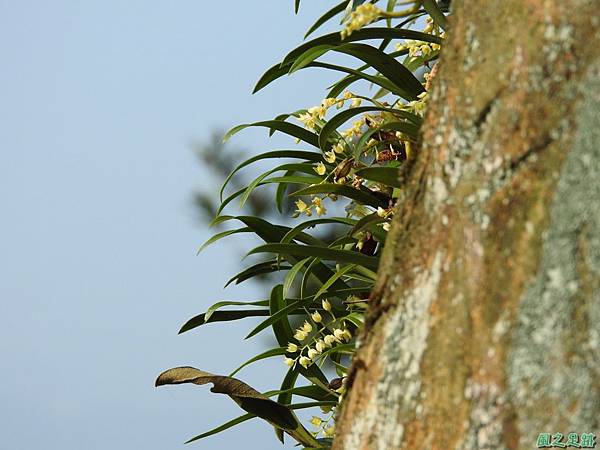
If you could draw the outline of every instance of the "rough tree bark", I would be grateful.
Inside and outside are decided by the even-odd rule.
[[[533,449],[540,432],[599,432],[600,404],[600,3],[596,0],[454,0],[449,35],[433,85],[421,147],[411,165],[402,172],[406,186],[396,214],[379,275],[362,341],[349,378],[350,388],[339,420],[334,449]]]

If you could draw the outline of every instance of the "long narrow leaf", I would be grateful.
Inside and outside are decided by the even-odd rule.
[[[398,188],[403,187],[399,179],[399,169],[396,167],[366,167],[368,168],[361,169],[356,172],[356,175],[362,178],[373,181],[385,184],[385,185]]]
[[[205,321],[208,321],[214,312],[225,306],[257,306],[268,307],[269,303],[268,300],[261,300],[259,301],[250,302],[236,301],[222,301],[215,303],[208,308],[205,313]]]
[[[186,322],[180,329],[179,334],[181,334],[204,324],[221,321],[229,321],[241,319],[249,317],[269,316],[269,310],[235,310],[233,311],[214,311],[209,320],[206,320],[205,313],[196,316]]]
[[[321,153],[297,150],[277,150],[260,154],[246,160],[234,168],[232,172],[228,175],[223,183],[219,193],[221,202],[223,197],[223,193],[227,185],[233,176],[241,169],[255,162],[266,159],[281,158],[287,158],[302,159],[317,162],[315,161],[320,161],[324,158]]]
[[[272,397],[276,395],[287,394],[297,395],[303,397],[308,398],[319,401],[337,401],[337,397],[332,393],[324,391],[320,388],[316,386],[302,386],[298,387],[295,387],[266,392],[263,394],[269,397]],[[295,371],[292,369],[290,369],[289,373]],[[278,403],[285,403],[281,402],[278,398]],[[296,370],[296,374],[298,373]]]
[[[443,38],[429,34],[406,29],[381,27],[370,27],[357,30],[342,40],[340,32],[335,32],[324,35],[311,40],[304,43],[288,53],[282,61],[282,65],[293,62],[307,50],[318,45],[329,45],[336,46],[345,43],[376,39],[408,39],[435,43],[440,44],[443,42]]]
[[[357,159],[361,154],[366,144],[373,135],[383,130],[398,131],[406,135],[415,140],[417,139],[420,126],[414,123],[404,122],[389,122],[377,127],[371,128],[363,133],[363,134],[357,142],[354,149],[353,156]]]
[[[288,272],[284,280],[283,289],[283,296],[286,298],[295,279],[297,274],[302,270],[306,263],[312,259],[310,257],[301,260],[293,266]]]
[[[307,228],[311,228],[321,224],[334,224],[353,225],[357,222],[355,219],[339,217],[333,217],[329,218],[321,218],[308,220],[298,225],[287,232],[285,236],[281,239],[280,243],[289,243],[301,232]]]
[[[435,0],[423,0],[422,4],[423,7],[432,18],[435,24],[439,25],[443,29],[447,28],[446,18],[439,6]]]
[[[293,335],[293,332],[288,320],[287,315],[283,314],[280,319],[273,322],[271,326],[276,339],[280,346],[285,347],[291,339]],[[271,317],[275,316],[280,311],[286,307],[285,300],[283,296],[283,285],[276,285],[271,292],[270,305],[269,305]]]
[[[360,219],[349,233],[352,236],[366,228],[370,226],[375,224],[380,223],[386,220],[385,218],[381,217],[376,213],[375,213],[364,216]]]
[[[363,204],[375,207],[386,207],[388,206],[387,202],[381,199],[375,195],[365,191],[354,188],[350,186],[332,183],[322,183],[302,189],[291,194],[295,196],[323,193],[330,193],[340,195],[359,202]]]
[[[249,413],[238,417],[223,424],[218,427],[196,436],[192,438],[184,443],[187,444],[204,438],[213,435],[237,425],[253,418],[258,417],[254,414]]]
[[[272,82],[283,76],[288,74],[292,62],[285,64],[278,63],[269,68],[259,79],[256,84],[252,92],[253,95],[268,85]]]
[[[377,269],[379,259],[375,257],[364,255],[358,252],[334,249],[315,246],[288,244],[270,244],[262,245],[251,250],[248,254],[269,253],[292,255],[308,257],[313,257],[331,261],[343,262],[359,264],[372,269]]]
[[[340,80],[329,87],[330,91],[327,97],[336,97],[347,87],[356,81],[362,79],[362,76],[356,76],[348,75]],[[389,56],[394,57],[400,56],[408,54],[408,49],[404,49],[389,53]],[[355,71],[361,72],[371,67],[367,64],[364,65],[359,67]],[[383,50],[381,46],[379,50]],[[317,64],[316,62],[312,64]]]
[[[289,68],[288,73],[291,74],[298,70],[299,70],[311,63],[318,58],[329,51],[333,47],[330,45],[319,45],[309,49],[297,58]]]
[[[338,14],[344,11],[348,2],[344,0],[329,10],[318,19],[309,29],[305,34],[304,38],[306,38],[315,31],[319,28],[325,23]]]
[[[286,305],[276,304],[280,308],[271,313],[268,318],[255,327],[244,339],[248,339],[254,336],[263,330],[275,324],[279,321],[283,319],[287,320],[287,315],[303,306],[307,306],[312,302],[309,300],[298,300]],[[283,338],[279,345],[286,346],[290,339],[285,337],[285,342]],[[292,337],[291,328],[288,331],[284,324],[285,330],[279,334],[283,335],[290,331],[289,337]]]
[[[277,402],[283,404],[287,405],[291,403],[295,384],[297,380],[299,374],[297,370],[290,368],[286,374],[279,390],[274,392],[278,395]],[[266,393],[267,396],[272,396],[272,394]]]
[[[392,91],[396,90],[396,86],[383,76],[369,74],[356,69],[349,68],[344,66],[337,65],[324,62],[313,61],[300,68],[306,67],[321,68],[346,73],[353,77],[352,82],[360,80],[360,79],[368,81],[373,84],[379,86],[388,90],[388,91]],[[327,97],[336,97],[340,94],[332,95],[330,93]],[[351,83],[347,83],[339,92],[340,92]]]
[[[345,44],[333,49],[334,51],[350,55],[364,61],[390,80],[396,87],[392,92],[404,98],[411,100],[416,100],[421,93],[426,91],[420,82],[409,69],[392,57],[376,48],[366,44]]]
[[[236,285],[254,277],[278,271],[282,271],[287,270],[291,268],[291,266],[285,265],[279,263],[275,260],[270,260],[272,261],[267,261],[258,263],[241,271],[228,280],[224,287],[228,287],[231,283],[235,282]]]
[[[284,355],[286,353],[286,349],[282,347],[272,349],[268,350],[250,359],[242,364],[229,374],[230,378],[234,376],[243,368],[254,362],[269,358],[271,357]]]
[[[279,171],[286,171],[299,172],[309,174],[314,174],[314,170],[312,164],[306,163],[298,163],[294,164],[285,164],[277,166],[265,172],[259,176],[254,179],[247,187],[245,191],[242,195],[240,201],[240,208],[242,208],[252,193],[255,188],[267,177],[272,174]]]
[[[410,39],[441,44],[444,39],[433,35],[405,29],[381,27],[372,27],[355,31],[342,42],[340,32],[327,34],[307,42],[301,45],[289,53],[282,62],[271,67],[260,77],[253,91],[255,93],[262,89],[275,80],[287,74],[294,61],[308,50],[318,45],[330,45],[337,46],[343,43],[374,39]]]
[[[414,123],[421,123],[421,118],[409,112],[398,109],[375,106],[363,106],[345,110],[332,117],[321,130],[319,134],[319,147],[326,152],[331,147],[332,143],[330,140],[334,132],[343,124],[352,118],[360,114],[377,111],[386,112],[405,119],[409,120]]]
[[[226,133],[222,141],[227,141],[232,136],[242,130],[249,127],[264,127],[284,133],[301,140],[318,148],[318,140],[315,134],[297,125],[280,120],[268,120],[266,121],[262,121],[246,124],[239,125],[233,128]]]
[[[251,216],[239,216],[235,219],[241,220],[246,225],[252,228],[258,236],[266,242],[280,242],[284,235],[290,230],[289,227],[276,226],[263,219]],[[331,277],[332,273],[328,267],[321,263],[317,262],[314,269],[314,274],[322,283]],[[296,238],[302,242],[309,243],[316,246],[320,245],[319,241],[307,234],[298,234]],[[344,289],[350,287],[339,280],[334,286],[335,289]],[[241,282],[240,279],[242,274],[238,274],[228,282],[228,284],[237,279],[237,283]],[[262,270],[266,270],[266,273],[276,271],[277,267],[273,268],[263,267]],[[299,261],[290,256],[289,261],[293,264]],[[254,272],[248,276],[255,276]]]
[[[333,276],[322,285],[315,295],[317,298],[327,291],[332,284],[347,273],[354,269],[357,266],[354,264],[350,264],[335,272]]]
[[[262,181],[256,186],[261,186],[269,184],[314,184],[322,181],[324,177],[310,176],[285,176],[281,177],[273,177]],[[218,208],[216,213],[217,217],[211,222],[210,226],[214,226],[220,215],[228,204],[244,193],[248,189],[245,187],[227,197]]]
[[[223,238],[234,234],[250,232],[252,230],[248,227],[242,227],[242,228],[231,230],[221,232],[214,235],[205,242],[202,245],[198,250],[197,254],[201,253],[207,247],[217,241]]]

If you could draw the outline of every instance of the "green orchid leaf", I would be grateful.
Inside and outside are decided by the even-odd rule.
[[[372,136],[381,131],[398,131],[406,135],[414,140],[417,140],[420,127],[420,125],[407,122],[389,122],[380,126],[372,128],[364,132],[357,142],[353,154],[356,159],[360,156],[369,140]]]
[[[435,0],[422,0],[423,7],[431,17],[436,24],[445,30],[447,26],[446,18],[439,6]]]
[[[324,151],[328,151],[333,144],[332,139],[333,133],[343,124],[354,117],[358,115],[370,112],[384,112],[389,113],[399,118],[405,119],[411,122],[406,124],[406,130],[412,130],[416,133],[418,129],[415,124],[421,124],[421,118],[409,112],[397,109],[375,106],[363,106],[345,110],[332,117],[322,129],[319,135],[319,147]],[[397,126],[390,124],[388,128],[392,129]],[[386,128],[384,125],[382,128]]]
[[[221,432],[253,418],[258,417],[254,414],[250,414],[248,413],[231,420],[220,426],[201,434],[194,437],[185,442],[185,444],[191,443],[198,440],[208,437]]]
[[[320,161],[324,158],[321,153],[297,150],[279,150],[262,153],[246,160],[234,168],[232,172],[228,175],[222,185],[219,194],[221,202],[222,201],[225,188],[234,175],[243,168],[255,162],[267,159],[280,158],[288,158],[301,159],[315,162]]]
[[[225,143],[228,139],[242,130],[249,127],[264,127],[284,133],[289,135],[316,147],[318,147],[318,140],[315,134],[297,125],[281,120],[266,120],[268,121],[263,121],[246,124],[242,124],[235,127],[228,131],[224,136],[223,140]]]
[[[333,49],[334,51],[350,55],[359,59],[370,65],[387,78],[396,88],[391,91],[403,98],[410,100],[417,100],[419,94],[426,91],[421,83],[413,74],[410,70],[386,53],[376,48],[366,44],[344,44]]]
[[[332,401],[337,402],[337,396],[329,391],[325,391],[321,388],[313,385],[307,386],[293,387],[293,384],[284,381],[280,390],[267,392],[264,394],[270,397],[277,395],[280,396],[283,394],[288,394],[291,402],[291,395],[295,395],[320,401]],[[294,373],[297,378],[298,372],[293,369],[289,369],[286,380],[291,373]],[[279,400],[277,401],[280,403],[284,403]]]
[[[279,271],[284,271],[289,270],[291,266],[283,264],[276,260],[269,260],[271,261],[266,261],[255,264],[241,271],[228,280],[224,287],[226,287],[235,282],[236,285],[255,277],[258,276]]]
[[[312,258],[308,257],[309,258],[302,259],[291,268],[286,275],[283,286],[283,294],[286,298],[290,289],[297,275]]]
[[[369,27],[355,31],[343,40],[339,32],[330,33],[316,38],[302,44],[287,54],[280,65],[290,64],[309,49],[319,45],[325,45],[338,46],[352,42],[362,41],[366,41],[374,39],[406,39],[415,40],[440,44],[443,42],[443,38],[429,34],[406,29],[381,27]]]
[[[362,178],[384,184],[388,186],[400,188],[402,184],[399,179],[399,169],[396,167],[370,167],[362,169],[356,171],[356,175]]]
[[[350,264],[336,271],[331,278],[324,283],[322,285],[315,295],[317,297],[323,295],[330,288],[333,283],[346,274],[354,269],[357,266],[354,264]]]
[[[255,188],[267,177],[272,174],[279,171],[284,171],[299,172],[307,174],[314,174],[313,164],[307,163],[297,163],[295,164],[285,164],[277,166],[265,172],[259,176],[254,179],[247,187],[245,191],[242,195],[240,201],[240,208],[242,208],[252,193]]]
[[[276,356],[286,355],[286,349],[282,347],[277,347],[279,348],[274,348],[261,353],[258,355],[248,360],[238,367],[232,372],[228,375],[231,377],[235,376],[240,370],[249,365],[257,361]]]
[[[345,10],[347,4],[347,0],[344,0],[329,10],[318,19],[309,29],[305,34],[304,38],[306,38],[318,29],[325,23],[337,15]]]
[[[271,253],[300,256],[301,257],[314,257],[324,260],[335,261],[341,263],[345,262],[359,264],[371,269],[377,269],[379,259],[375,257],[364,255],[358,252],[314,246],[291,244],[283,244],[278,243],[262,245],[251,250],[248,254]]]
[[[259,301],[250,302],[236,301],[223,301],[217,302],[212,305],[206,310],[205,315],[205,321],[208,321],[214,312],[225,306],[255,306],[268,307],[268,300],[261,300]]]
[[[255,327],[244,339],[248,339],[254,336],[263,330],[274,326],[278,321],[283,320],[287,321],[287,317],[292,312],[303,306],[307,307],[312,302],[309,300],[297,300],[286,305],[278,301],[275,306],[280,308],[270,314],[268,318]],[[291,339],[292,335],[291,326],[288,331],[286,324],[284,323],[281,330],[277,330],[282,340],[278,338],[277,339],[281,346],[287,346],[287,344]],[[287,338],[287,332],[289,331],[289,335]],[[288,321],[287,325],[289,325]]]
[[[286,314],[281,314],[280,312],[278,320],[273,321],[270,325],[277,341],[281,347],[285,347],[292,338],[293,332],[287,316]],[[277,316],[279,311],[284,310],[287,306],[283,294],[283,285],[276,285],[271,292],[270,303],[269,307],[270,311],[270,317]]]
[[[262,89],[272,82],[288,73],[289,69],[296,59],[315,46],[324,45],[339,46],[345,43],[375,39],[408,39],[441,44],[444,39],[433,35],[405,29],[381,27],[370,27],[355,31],[343,41],[339,32],[330,33],[306,42],[290,52],[281,63],[274,65],[265,72],[258,81],[253,91],[255,93]]]
[[[269,311],[265,309],[260,309],[258,310],[243,310],[221,311],[215,311],[210,315],[209,319],[206,319],[206,313],[203,313],[194,317],[186,322],[180,329],[178,334],[181,334],[195,328],[208,323],[237,320],[249,317],[256,317],[267,316],[269,315]]]
[[[326,53],[333,48],[331,45],[319,45],[309,49],[297,58],[289,68],[288,74],[292,74],[292,73],[305,67],[321,56]]]
[[[304,230],[308,228],[312,228],[316,226],[322,224],[337,224],[353,226],[357,222],[355,219],[339,217],[332,217],[328,218],[321,218],[308,220],[296,226],[288,231],[281,240],[281,243],[289,243],[294,240],[296,236]]]
[[[349,233],[349,235],[353,236],[357,233],[371,226],[385,221],[386,219],[380,216],[376,213],[372,213],[361,218],[355,225]]]
[[[206,248],[210,245],[223,238],[234,234],[251,232],[252,230],[248,227],[242,227],[242,228],[231,230],[224,231],[216,234],[203,243],[201,247],[198,249],[197,254],[199,254]]]
[[[354,200],[363,204],[375,207],[386,207],[388,206],[387,202],[369,191],[365,188],[364,190],[345,185],[332,183],[322,183],[301,189],[289,195],[295,196],[312,194],[327,193],[339,195]]]

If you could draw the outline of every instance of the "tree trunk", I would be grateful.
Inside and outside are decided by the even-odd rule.
[[[600,418],[600,60],[600,5],[597,0],[454,0],[448,39],[432,87],[420,149],[402,174],[405,186],[393,223],[360,346],[348,379],[349,391],[340,415],[333,449],[460,449],[534,449],[539,433],[597,432]]]

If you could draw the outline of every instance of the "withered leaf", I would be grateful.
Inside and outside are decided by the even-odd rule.
[[[186,366],[169,369],[159,375],[155,383],[156,386],[191,383],[192,384],[201,385],[212,383],[211,392],[225,394],[231,398],[245,411],[263,419],[278,428],[284,430],[302,444],[313,446],[316,441],[302,425],[289,407],[276,402],[270,399],[242,381],[235,378],[208,373],[192,367]]]

